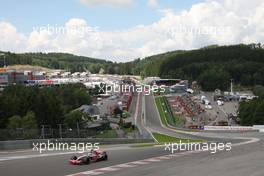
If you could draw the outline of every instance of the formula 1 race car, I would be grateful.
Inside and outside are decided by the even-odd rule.
[[[89,164],[91,161],[95,162],[100,161],[104,161],[108,159],[107,153],[105,151],[97,150],[92,150],[86,155],[82,155],[78,157],[76,156],[72,156],[70,160],[69,161],[70,164],[75,165]]]

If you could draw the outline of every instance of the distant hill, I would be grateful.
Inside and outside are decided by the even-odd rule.
[[[114,63],[109,61],[80,56],[76,56],[71,54],[59,53],[51,53],[47,54],[41,53],[28,53],[22,54],[6,53],[7,65],[22,64],[36,65],[54,69],[62,69],[74,72],[75,71],[83,71],[88,70],[94,73],[98,73],[101,68],[105,69],[105,73],[113,74],[134,75],[141,75],[142,77],[151,76],[159,76],[163,78],[176,78],[187,79],[191,81],[196,80],[199,82],[204,90],[213,90],[217,88],[224,90],[228,90],[230,79],[233,79],[235,83],[244,86],[264,85],[264,50],[260,44],[253,44],[247,45],[242,44],[238,45],[224,46],[213,45],[199,49],[186,51],[182,50],[174,51],[156,55],[141,59],[137,59],[133,61],[124,63]],[[0,66],[3,66],[2,58],[4,57],[0,57]]]
[[[241,45],[221,46],[213,45],[199,49],[186,51],[175,51],[148,57],[144,59],[122,64],[121,69],[124,68],[124,72],[127,74],[138,74],[142,76],[159,76],[163,78],[178,78],[187,79],[191,81],[196,80],[201,84],[204,90],[214,90],[218,88],[222,90],[228,90],[230,79],[234,79],[235,83],[244,86],[264,85],[264,50],[260,44],[252,44],[248,45],[240,44]]]
[[[120,63],[118,64],[119,68],[119,74],[128,74],[141,75],[142,77],[149,76],[158,76],[159,74],[160,66],[163,62],[163,61],[169,57],[178,55],[179,54],[184,52],[186,51],[177,50],[179,51],[174,51],[160,54],[147,57],[143,59],[137,59],[133,61],[124,63]]]
[[[104,60],[92,58],[81,56],[77,56],[72,54],[62,53],[28,53],[18,54],[7,52],[0,52],[5,54],[6,58],[6,64],[9,65],[33,65],[40,66],[52,69],[63,69],[69,71],[75,72],[76,71],[84,71],[88,70],[95,73],[99,72],[100,69],[103,68],[105,69],[110,63],[111,66],[112,62]],[[0,57],[0,67],[4,66],[3,58],[4,57]]]
[[[159,68],[159,76],[166,78],[184,78],[190,80],[198,80],[202,86],[204,90],[214,90],[215,88],[219,88],[226,91],[229,86],[230,79],[234,79],[235,83],[244,86],[252,86],[258,84],[264,85],[264,50],[258,45],[234,45],[232,46],[225,46],[204,48],[197,50],[187,51],[181,54],[175,56],[171,56],[165,59],[162,63]]]

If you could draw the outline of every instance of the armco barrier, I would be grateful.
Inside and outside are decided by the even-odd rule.
[[[116,138],[106,138],[102,139],[96,138],[64,138],[60,139],[42,139],[24,140],[4,141],[0,141],[0,150],[8,150],[25,149],[29,149],[33,148],[33,143],[38,143],[43,142],[47,143],[47,141],[51,142],[74,143],[98,143],[101,145],[120,144],[140,143],[145,143],[154,142],[154,140],[152,139],[136,139]]]

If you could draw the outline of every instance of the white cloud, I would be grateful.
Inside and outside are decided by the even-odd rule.
[[[154,8],[158,7],[158,0],[147,0],[147,5],[153,8]]]
[[[26,44],[26,36],[23,34],[18,32],[16,28],[11,24],[7,22],[0,22],[0,50],[18,51],[22,51],[25,48]]]
[[[197,48],[212,44],[230,44],[260,42],[264,42],[264,2],[257,0],[253,0],[249,1],[245,0],[227,0],[223,1],[219,0],[207,0],[207,1],[193,5],[190,9],[175,13],[171,10],[163,10],[163,15],[161,19],[150,25],[139,25],[125,30],[113,31],[106,31],[91,27],[84,19],[69,19],[62,28],[65,29],[58,33],[49,31],[48,29],[43,28],[33,31],[28,35],[19,32],[12,24],[5,22],[0,22],[0,50],[7,50],[23,52],[36,51],[41,51],[68,52],[76,54],[101,58],[117,61],[126,61],[134,58],[147,56],[172,50]]]
[[[81,3],[89,6],[105,5],[115,6],[113,7],[119,6],[117,7],[124,6],[128,6],[132,4],[133,2],[133,0],[80,0]]]

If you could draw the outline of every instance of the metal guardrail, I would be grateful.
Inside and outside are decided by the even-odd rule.
[[[120,144],[140,143],[147,143],[154,142],[153,139],[135,139],[117,138],[64,138],[60,139],[40,139],[24,140],[4,141],[0,141],[0,150],[7,150],[26,149],[33,149],[33,143],[45,143],[47,144],[48,142],[59,143],[59,142],[64,143],[77,143],[75,144],[82,143],[98,143],[101,145]]]
[[[24,129],[20,128],[18,129],[1,129],[0,132],[0,141],[11,140],[17,140],[36,139],[56,138],[79,138],[92,137],[96,136],[97,132],[93,130],[87,130],[67,129],[54,129],[50,128],[40,129]]]

